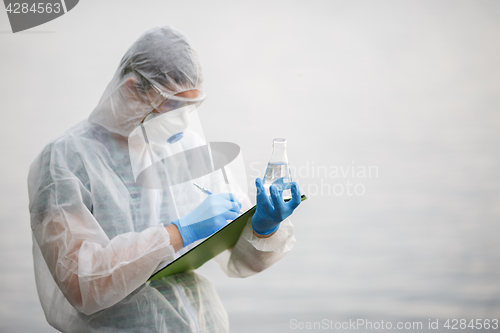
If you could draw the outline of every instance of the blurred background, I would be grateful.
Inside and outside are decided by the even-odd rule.
[[[327,320],[338,322],[361,319],[376,322],[423,322],[424,332],[429,320],[439,320],[441,330],[446,319],[500,319],[500,110],[500,2],[495,0],[405,1],[128,1],[83,0],[71,11],[56,20],[20,33],[12,34],[5,10],[0,10],[0,126],[2,161],[0,165],[0,332],[55,332],[46,322],[35,289],[26,179],[29,166],[44,145],[90,114],[114,73],[123,54],[142,32],[154,26],[170,24],[186,34],[200,54],[208,97],[199,111],[206,137],[211,141],[230,141],[241,145],[253,194],[253,179],[264,174],[274,137],[288,138],[288,156],[303,193],[309,196],[292,217],[296,233],[297,245],[284,259],[265,272],[246,279],[227,278],[211,261],[197,271],[214,283],[229,314],[232,332],[293,332],[293,324]]]

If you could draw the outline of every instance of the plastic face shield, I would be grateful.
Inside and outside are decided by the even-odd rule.
[[[173,211],[170,222],[185,216],[207,198],[207,194],[203,192],[192,183],[196,183],[214,193],[232,193],[240,202],[247,198],[247,188],[246,175],[243,159],[239,146],[233,143],[225,142],[207,142],[204,135],[195,104],[191,104],[178,109],[164,113],[150,114],[143,123],[132,131],[128,138],[129,153],[134,177],[137,185],[145,189],[153,190],[160,194],[165,199],[159,204],[168,206]],[[202,216],[206,219],[213,216]]]

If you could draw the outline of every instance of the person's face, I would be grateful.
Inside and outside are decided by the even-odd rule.
[[[178,102],[180,101],[172,100],[167,100],[158,107],[161,110],[154,109],[153,112],[156,113],[163,113],[178,108],[181,103]],[[198,90],[192,89],[194,90],[190,90],[175,94],[175,96],[185,98],[196,98],[199,96],[200,92]]]
[[[176,94],[175,96],[187,98],[196,98],[198,97],[200,92],[198,90],[192,89],[194,90],[190,90]]]
[[[145,102],[149,104],[148,100],[152,96],[153,100],[159,93],[153,89],[149,90],[147,95],[140,93],[136,87],[138,81],[133,77],[129,77],[126,81],[124,85],[126,93],[127,98],[134,102],[139,101]],[[175,109],[183,105],[177,100],[172,99],[168,99],[158,107],[161,110],[153,109],[153,112],[158,113],[163,113]],[[200,95],[200,91],[195,89],[179,92],[173,96],[184,98],[196,98]]]

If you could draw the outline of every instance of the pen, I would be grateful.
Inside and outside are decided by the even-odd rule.
[[[193,182],[194,187],[195,186],[203,192],[208,195],[212,195],[213,193],[207,189]],[[228,193],[233,205],[238,211],[239,214],[239,208],[235,202],[234,201],[233,195],[232,193]]]
[[[194,187],[195,186],[203,192],[208,195],[211,195],[212,193],[212,192],[205,188],[200,186],[197,184],[193,182]]]

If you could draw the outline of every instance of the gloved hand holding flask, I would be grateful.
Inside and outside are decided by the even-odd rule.
[[[257,189],[257,200],[256,211],[252,219],[252,225],[253,229],[258,235],[265,236],[271,235],[273,233],[279,228],[280,223],[292,214],[294,210],[301,202],[301,197],[299,188],[296,182],[291,182],[291,190],[292,196],[291,200],[285,202],[282,197],[283,191],[278,189],[275,185],[270,185],[270,196],[267,195],[261,179],[257,178],[255,182]]]
[[[281,222],[291,215],[293,211],[301,202],[301,195],[297,184],[292,181],[286,152],[287,140],[283,138],[275,138],[273,141],[273,150],[265,174],[263,182],[260,178],[256,178],[257,196],[257,204],[256,211],[252,219],[252,226],[255,233],[261,236],[268,236],[274,233],[278,229]],[[283,197],[291,200],[285,202]]]

